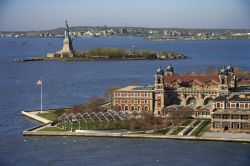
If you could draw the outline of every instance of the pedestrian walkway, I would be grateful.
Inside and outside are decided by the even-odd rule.
[[[190,130],[190,128],[192,128],[193,126],[196,123],[197,120],[195,119],[181,131],[177,135],[179,136],[187,135],[188,133],[186,133],[187,131]],[[189,132],[190,133],[190,132]]]

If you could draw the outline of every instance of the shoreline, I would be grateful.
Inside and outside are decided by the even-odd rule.
[[[179,60],[192,59],[188,57],[178,58],[173,58],[159,59],[155,59],[137,58],[129,58],[121,59],[123,58],[111,59],[98,59],[80,58],[48,58],[44,56],[34,56],[36,57],[20,58],[21,59],[17,58],[12,61],[15,62],[24,62],[41,61],[73,61],[84,61],[88,62],[90,61],[94,62],[107,61],[143,61],[141,60],[150,61],[154,61],[171,60]]]
[[[23,111],[20,113],[24,116],[42,123],[42,124],[29,129],[23,131],[23,136],[71,136],[76,137],[74,136],[81,137],[103,137],[124,138],[138,138],[159,139],[170,139],[181,140],[202,141],[216,141],[229,142],[233,142],[250,143],[250,139],[248,138],[241,138],[213,137],[209,137],[199,136],[201,137],[195,136],[187,136],[167,135],[158,135],[145,133],[135,132],[115,132],[117,133],[111,132],[98,132],[94,133],[90,131],[89,133],[85,132],[81,132],[63,131],[39,131],[39,128],[40,129],[47,126],[47,127],[51,127],[51,125],[53,122],[37,115],[35,114],[41,111]]]

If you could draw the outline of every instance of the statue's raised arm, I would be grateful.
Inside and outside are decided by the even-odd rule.
[[[69,32],[69,28],[67,22],[67,20],[65,21],[66,25],[66,31]]]

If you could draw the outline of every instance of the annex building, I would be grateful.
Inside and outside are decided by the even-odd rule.
[[[176,106],[185,106],[192,109],[192,116],[195,118],[207,118],[211,119],[213,126],[213,130],[218,131],[224,131],[226,130],[240,132],[250,132],[250,80],[244,80],[240,79],[235,75],[233,66],[230,65],[222,68],[218,74],[214,75],[202,75],[195,73],[189,73],[177,74],[172,66],[168,65],[165,71],[160,67],[155,74],[155,80],[153,86],[128,86],[114,91],[113,96],[113,106],[115,110],[124,111],[128,110],[147,111],[153,112],[156,115],[167,116],[169,110]]]

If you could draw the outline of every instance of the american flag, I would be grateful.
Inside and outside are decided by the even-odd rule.
[[[42,80],[38,80],[36,84],[38,85],[42,85]]]

